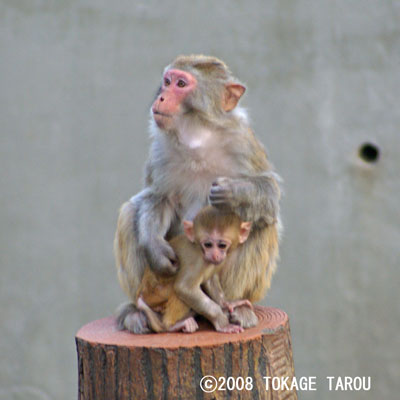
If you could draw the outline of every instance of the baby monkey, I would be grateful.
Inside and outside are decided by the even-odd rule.
[[[231,313],[236,307],[244,305],[253,308],[249,300],[226,301],[220,283],[218,275],[223,268],[229,268],[230,260],[237,246],[245,242],[249,235],[251,228],[251,222],[242,222],[236,214],[219,210],[212,206],[208,206],[199,211],[193,221],[183,221],[184,234],[171,239],[169,243],[175,252],[179,261],[179,270],[175,276],[164,277],[154,274],[150,267],[146,266],[141,284],[138,291],[137,307],[146,314],[151,329],[156,332],[194,332],[199,328],[194,318],[194,312],[206,317],[219,332],[238,333],[243,331],[242,327],[230,323],[228,318],[222,309],[226,309]]]

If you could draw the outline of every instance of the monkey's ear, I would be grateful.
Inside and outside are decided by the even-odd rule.
[[[243,85],[234,83],[230,83],[225,85],[225,88],[222,99],[222,107],[224,111],[228,112],[234,109],[238,103],[241,97],[244,93],[246,89]]]
[[[239,243],[244,243],[247,239],[250,233],[252,224],[251,222],[242,222],[240,226],[239,237]]]
[[[188,239],[192,242],[194,242],[195,238],[193,226],[193,222],[191,221],[184,220],[183,222],[183,226],[184,232]]]

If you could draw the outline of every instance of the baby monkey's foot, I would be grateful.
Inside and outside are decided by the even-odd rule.
[[[198,330],[198,325],[193,316],[186,318],[183,320],[178,322],[167,330],[170,332],[176,332],[181,331],[187,333],[192,333]]]
[[[223,305],[224,308],[227,308],[230,313],[233,313],[235,308],[241,306],[246,306],[250,308],[251,309],[253,309],[253,305],[252,304],[249,300],[245,299],[244,300],[230,301],[225,301]]]
[[[233,324],[229,324],[225,326],[218,329],[219,332],[228,333],[239,333],[243,332],[244,329],[241,326]]]

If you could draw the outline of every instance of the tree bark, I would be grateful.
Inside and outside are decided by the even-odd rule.
[[[78,400],[132,400],[169,399],[173,400],[216,399],[297,399],[296,390],[290,390],[290,384],[294,374],[289,323],[286,313],[278,309],[262,307],[254,307],[259,320],[257,327],[245,330],[242,334],[224,334],[213,331],[211,326],[205,321],[200,323],[200,330],[192,334],[180,333],[171,333],[136,335],[117,330],[114,318],[111,317],[91,322],[80,329],[76,335],[79,375]],[[276,390],[267,385],[267,377],[289,377],[287,383]],[[201,378],[211,376],[214,378]]]

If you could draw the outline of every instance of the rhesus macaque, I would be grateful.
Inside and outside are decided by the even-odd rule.
[[[150,127],[152,142],[146,169],[144,189],[121,206],[114,245],[119,281],[126,294],[130,297],[131,303],[122,305],[117,312],[117,321],[119,328],[138,333],[148,332],[147,318],[135,305],[138,291],[146,265],[158,276],[172,276],[177,272],[176,255],[168,241],[181,232],[181,220],[192,220],[199,210],[208,203],[220,209],[234,212],[244,221],[252,221],[252,229],[248,239],[231,257],[230,268],[222,269],[218,275],[226,300],[247,299],[252,302],[258,301],[265,295],[276,267],[278,252],[279,205],[280,192],[277,175],[273,171],[268,161],[264,150],[250,128],[246,112],[237,104],[246,89],[231,73],[227,66],[218,58],[200,55],[178,56],[164,71],[160,88],[152,106]],[[235,308],[230,320],[246,328],[257,324],[257,317],[251,308],[244,306]]]
[[[236,214],[222,212],[211,205],[202,209],[193,221],[183,221],[184,234],[175,237],[168,242],[178,258],[179,269],[175,276],[164,277],[156,274],[147,266],[138,292],[137,307],[147,315],[151,329],[156,332],[175,331],[194,332],[199,327],[194,319],[192,310],[206,317],[214,326],[216,330],[221,332],[236,333],[244,331],[241,326],[230,323],[222,308],[227,308],[231,313],[236,307],[245,305],[252,308],[251,304],[248,300],[226,301],[219,281],[218,274],[223,268],[229,268],[229,256],[238,246],[247,240],[251,226],[251,222],[242,222]],[[162,320],[159,315],[155,310],[161,313]],[[202,291],[202,285],[207,294]]]

